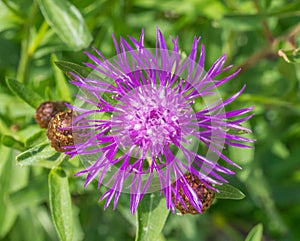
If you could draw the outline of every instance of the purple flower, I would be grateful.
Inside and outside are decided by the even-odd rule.
[[[198,212],[202,213],[202,202],[186,179],[185,174],[189,173],[200,180],[208,188],[218,191],[217,186],[227,182],[220,174],[235,174],[232,170],[219,164],[217,159],[221,159],[233,166],[239,167],[221,152],[226,145],[236,146],[242,148],[249,147],[244,143],[253,141],[235,134],[241,131],[250,131],[239,124],[251,118],[250,112],[253,108],[238,109],[225,112],[224,107],[234,101],[244,90],[245,86],[236,94],[223,101],[216,88],[225,83],[238,74],[239,70],[222,79],[216,77],[232,66],[224,67],[226,56],[221,56],[206,73],[204,69],[205,51],[203,44],[199,55],[198,48],[200,38],[194,38],[190,54],[186,57],[179,51],[178,38],[172,39],[173,49],[168,51],[166,43],[161,31],[157,28],[156,49],[145,49],[143,30],[139,40],[129,36],[130,43],[121,37],[119,45],[113,35],[117,55],[113,58],[108,60],[95,48],[95,54],[85,53],[93,63],[83,63],[94,71],[89,76],[84,78],[75,74],[72,83],[80,88],[80,93],[77,97],[77,104],[71,107],[76,114],[73,119],[74,149],[65,153],[73,156],[78,155],[87,166],[78,175],[87,173],[85,187],[94,179],[98,180],[98,188],[102,183],[109,188],[99,200],[106,199],[105,209],[113,199],[114,209],[122,192],[130,193],[130,210],[134,214],[138,205],[145,194],[159,190],[165,195],[167,208],[174,211],[176,202],[186,205],[179,194],[179,190],[185,194],[191,204]]]

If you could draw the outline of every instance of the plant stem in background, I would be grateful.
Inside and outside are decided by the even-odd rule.
[[[259,0],[253,0],[253,2],[258,13],[261,14],[262,14],[263,17],[261,23],[263,27],[265,35],[268,41],[268,42],[272,44],[274,40],[274,37],[268,25],[268,24],[265,19],[266,18],[266,14],[264,10],[261,7],[259,2],[257,1]]]
[[[255,52],[247,59],[241,64],[239,68],[242,68],[242,72],[254,66],[261,60],[269,56],[275,57],[278,56],[277,51],[277,46],[278,46],[280,42],[286,42],[292,45],[293,46],[294,39],[297,34],[299,34],[300,30],[300,24],[298,24],[289,31],[286,33],[274,39],[272,43],[270,45],[269,41],[260,51]]]
[[[28,69],[29,67],[30,59],[28,55],[29,33],[29,26],[25,26],[25,36],[22,40],[21,45],[21,50],[20,59],[18,67],[17,74],[16,78],[22,83],[27,82],[28,77],[29,73]]]
[[[31,59],[33,55],[36,50],[39,46],[45,35],[49,27],[49,26],[46,21],[44,21],[41,26],[34,40],[30,46],[29,46],[28,50],[28,54]]]
[[[34,24],[38,8],[36,3],[34,3],[32,7],[30,12],[25,19],[24,30],[24,37],[22,38],[21,45],[21,49],[19,65],[18,66],[16,78],[22,83],[27,83],[29,80],[30,66],[30,62],[35,50],[36,50],[44,35],[45,34],[48,27],[46,23],[44,22],[41,26],[39,31],[31,45],[32,38],[31,33],[33,32],[31,28]]]

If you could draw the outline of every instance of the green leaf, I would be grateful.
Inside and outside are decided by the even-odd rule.
[[[161,240],[161,233],[165,224],[167,218],[169,214],[169,210],[167,209],[165,199],[157,193],[153,193],[145,195],[138,207],[137,212],[137,222],[136,241],[152,241]]]
[[[57,166],[66,159],[69,157],[66,155],[55,151],[50,145],[49,143],[42,143],[36,146],[35,146],[20,154],[16,157],[17,163],[21,166],[40,166],[48,168],[52,168]]]
[[[73,73],[77,75],[82,78],[86,78],[91,72],[86,68],[82,66],[71,62],[65,61],[56,61],[55,63],[57,67],[61,69],[64,72],[71,78],[70,73]]]
[[[250,132],[246,130],[236,129],[229,128],[225,131],[227,131],[227,133],[235,135],[239,135],[246,134],[250,133]]]
[[[1,143],[4,145],[11,148],[21,151],[25,151],[26,149],[23,143],[17,140],[13,137],[8,135],[2,135],[1,137],[0,135]]]
[[[71,100],[71,93],[69,88],[67,84],[65,76],[61,70],[54,64],[57,60],[57,56],[54,54],[52,54],[51,57],[52,68],[54,72],[56,83],[56,88],[58,93],[58,97],[63,100],[66,101],[70,102]]]
[[[70,73],[73,73],[77,75],[82,78],[84,78],[88,77],[92,79],[99,80],[103,78],[104,77],[99,76],[99,73],[97,73],[94,71],[90,71],[86,68],[85,67],[71,62],[63,61],[57,61],[54,63],[72,79],[73,78],[75,78],[70,75]],[[105,93],[100,96],[105,100],[105,101],[114,106],[118,103],[117,102],[116,100],[112,98],[114,96],[110,93]],[[111,114],[106,113],[108,112],[103,113],[105,112],[99,114],[103,115],[101,116],[104,117],[105,116],[110,118]]]
[[[240,190],[228,184],[223,184],[219,186],[217,186],[217,188],[220,192],[215,194],[216,198],[221,199],[234,199],[236,200],[243,199],[245,196]]]
[[[268,14],[268,16],[276,16],[280,18],[286,18],[295,16],[299,16],[299,11],[298,11],[300,7],[300,2],[298,1],[293,1],[289,3],[285,2],[285,3],[278,6],[278,7]]]
[[[6,1],[0,1],[0,10],[1,8],[0,17],[0,21],[1,23],[0,28],[0,32],[17,27],[20,22],[21,16],[17,16],[14,12],[9,9],[5,4]]]
[[[67,0],[38,0],[39,5],[43,15],[48,23],[53,29],[56,33],[68,46],[73,48],[76,51],[88,47],[92,40],[92,36],[79,10]]]
[[[11,178],[14,173],[13,172],[13,167],[14,163],[12,161],[11,163],[12,157],[12,150],[1,145],[0,146],[1,159],[0,170],[0,181],[1,185],[0,192],[0,205],[1,209],[0,214],[0,239],[2,239],[9,232],[13,225],[15,221],[17,214],[16,210],[15,209],[11,204],[8,197],[10,189],[11,183]]]
[[[37,132],[27,138],[24,143],[25,147],[31,147],[35,145],[46,141],[47,139],[46,135],[45,130],[41,130]]]
[[[286,62],[291,63],[297,64],[300,63],[300,48],[296,48],[298,49],[288,50],[282,50],[282,49],[278,51],[278,55],[282,57]]]
[[[257,224],[256,226],[251,229],[245,240],[246,241],[262,241],[263,229],[263,225],[261,224]]]
[[[71,199],[68,180],[66,173],[60,168],[56,168],[51,170],[48,181],[49,183],[49,191],[50,207],[53,221],[56,229],[61,241],[72,241],[73,233],[73,223],[72,216],[73,218]]]
[[[32,107],[36,109],[43,101],[42,97],[41,97],[35,92],[18,81],[13,79],[7,78],[6,79],[6,83],[10,90],[18,96],[28,104]]]

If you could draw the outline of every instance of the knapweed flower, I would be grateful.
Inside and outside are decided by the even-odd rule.
[[[190,54],[186,56],[179,51],[178,38],[172,39],[173,47],[170,51],[161,32],[157,28],[156,45],[154,49],[145,48],[143,30],[139,40],[129,36],[129,41],[121,37],[120,43],[113,37],[117,54],[114,58],[107,59],[95,48],[95,54],[85,53],[91,61],[84,64],[93,70],[89,76],[85,77],[74,74],[73,84],[80,88],[80,92],[77,96],[77,104],[70,107],[76,115],[73,119],[72,129],[76,136],[71,151],[65,152],[72,156],[79,155],[87,167],[75,175],[87,174],[85,186],[97,179],[99,188],[103,183],[108,189],[99,200],[106,199],[105,208],[113,201],[114,209],[122,192],[130,193],[130,210],[134,214],[145,193],[159,191],[165,195],[167,208],[175,211],[175,202],[188,209],[183,199],[182,194],[192,207],[200,213],[202,212],[202,202],[186,177],[196,178],[208,189],[218,191],[217,186],[227,181],[219,174],[235,174],[232,170],[219,164],[217,160],[221,159],[233,166],[239,167],[221,152],[227,145],[245,148],[250,140],[235,134],[242,130],[251,131],[239,125],[251,117],[249,113],[253,108],[243,108],[225,112],[224,107],[234,101],[242,92],[245,86],[239,92],[223,101],[218,93],[217,88],[237,75],[239,70],[222,79],[218,79],[218,75],[228,70],[231,66],[224,67],[226,56],[221,56],[206,73],[204,69],[205,51],[203,44],[198,50],[200,38],[194,38]]]

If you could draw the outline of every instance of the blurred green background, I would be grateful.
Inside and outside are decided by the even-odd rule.
[[[73,231],[71,239],[65,236],[64,240],[106,240],[135,240],[136,218],[130,214],[127,194],[123,195],[117,209],[113,211],[111,206],[103,212],[103,202],[97,203],[98,199],[105,189],[97,190],[96,185],[83,189],[84,178],[74,178],[73,174],[83,166],[76,157],[69,161],[62,155],[57,154],[47,145],[38,146],[36,153],[32,153],[36,145],[47,141],[43,130],[38,127],[33,118],[35,109],[22,100],[31,95],[30,90],[42,97],[42,100],[68,100],[72,102],[71,95],[77,90],[67,82],[67,78],[54,64],[55,60],[70,61],[79,64],[87,59],[83,53],[93,46],[101,50],[107,58],[114,56],[115,52],[111,35],[139,37],[142,27],[145,31],[145,45],[150,48],[155,47],[156,26],[160,28],[168,41],[168,47],[172,47],[168,36],[178,36],[182,51],[189,53],[194,36],[201,36],[206,48],[206,69],[223,53],[227,53],[227,63],[242,68],[242,72],[220,90],[224,98],[236,92],[246,83],[247,89],[230,108],[255,106],[255,115],[246,125],[254,130],[249,136],[257,140],[252,150],[227,149],[227,154],[244,169],[237,170],[237,175],[229,178],[231,184],[242,190],[247,195],[242,201],[218,199],[207,213],[195,216],[170,214],[159,240],[182,241],[202,240],[225,241],[243,241],[255,225],[263,224],[263,239],[258,232],[247,240],[279,240],[292,241],[300,240],[299,222],[300,218],[300,67],[299,61],[300,33],[300,1],[284,0],[188,0],[184,1],[134,0],[87,0],[83,1],[75,0],[1,0],[0,5],[0,216],[0,240],[22,241],[59,240],[51,215],[51,195],[57,192],[51,182],[56,182],[64,188],[61,195],[71,192],[71,201],[66,209],[61,210],[62,221],[71,220]],[[15,88],[14,80],[20,81],[26,89]],[[22,155],[16,160],[16,156],[28,149],[32,152]],[[279,50],[287,56],[278,55]],[[65,222],[61,227],[69,228]]]

